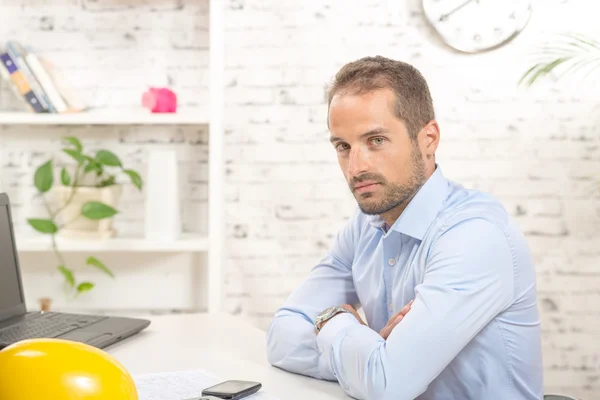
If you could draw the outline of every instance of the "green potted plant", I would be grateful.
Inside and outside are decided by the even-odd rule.
[[[568,73],[585,72],[584,79],[595,71],[600,67],[600,42],[580,34],[560,34],[556,40],[551,44],[547,44],[541,48],[541,59],[525,72],[521,78],[519,84],[525,83],[528,87],[541,78],[553,73],[561,72],[555,79],[559,79]]]
[[[34,177],[34,184],[49,216],[45,219],[31,218],[27,220],[30,226],[38,232],[50,236],[52,247],[58,261],[58,269],[64,278],[67,295],[72,299],[94,288],[94,283],[88,281],[80,282],[76,279],[74,270],[67,265],[58,247],[56,236],[69,232],[68,236],[101,239],[114,236],[115,232],[112,228],[112,219],[118,212],[117,207],[123,185],[117,182],[116,172],[122,174],[141,192],[143,183],[139,173],[131,169],[125,169],[120,159],[113,153],[107,150],[98,150],[94,153],[86,153],[80,141],[74,137],[65,137],[67,147],[61,150],[75,162],[70,168],[63,166],[60,170],[60,185],[54,185],[54,160],[50,159],[37,168]],[[95,256],[89,256],[86,261],[86,265],[97,268],[114,279],[114,273]],[[55,195],[54,203],[48,198],[51,193]]]

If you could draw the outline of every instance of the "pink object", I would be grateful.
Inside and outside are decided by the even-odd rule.
[[[172,113],[176,112],[177,106],[177,97],[175,93],[169,89],[165,88],[151,88],[142,95],[142,103],[143,107],[150,109],[152,113]]]

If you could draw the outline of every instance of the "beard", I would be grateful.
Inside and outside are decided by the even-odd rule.
[[[389,183],[383,176],[367,173],[354,180],[350,188],[362,212],[368,215],[377,215],[385,213],[399,206],[406,206],[426,181],[425,163],[416,145],[413,149],[411,159],[411,171],[409,181],[404,184]],[[373,197],[373,193],[369,192],[363,193],[357,193],[353,190],[353,186],[365,180],[371,180],[379,183],[384,189],[383,197],[380,201],[368,200]]]

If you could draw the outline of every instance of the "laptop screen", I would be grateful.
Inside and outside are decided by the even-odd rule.
[[[9,218],[8,205],[0,205],[0,318],[4,312],[23,304],[24,300],[22,295],[18,267],[13,245],[13,238],[11,232],[11,222]]]

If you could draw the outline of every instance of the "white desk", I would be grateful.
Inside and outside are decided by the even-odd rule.
[[[231,379],[250,380],[261,382],[264,390],[282,400],[303,400],[352,399],[343,392],[336,382],[326,382],[287,372],[271,366],[266,360],[265,343],[265,332],[253,326],[242,319],[224,314],[215,315],[199,314],[187,314],[152,317],[150,326],[140,333],[105,349],[123,364],[131,374],[199,369],[205,369],[225,380]]]

